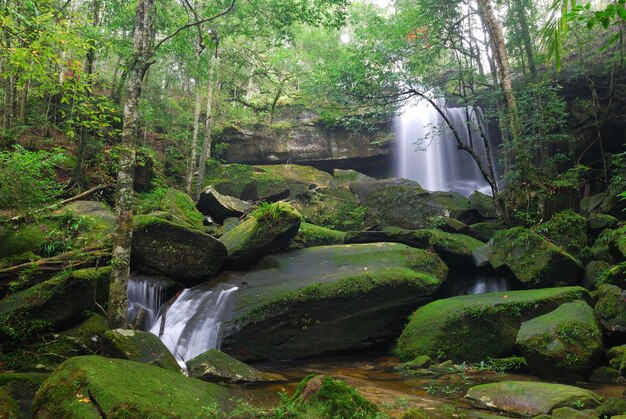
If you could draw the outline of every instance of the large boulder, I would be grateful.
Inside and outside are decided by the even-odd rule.
[[[475,386],[470,388],[465,397],[471,402],[480,408],[502,411],[512,414],[526,417],[544,414],[549,414],[554,410],[561,407],[571,407],[578,406],[586,408],[592,408],[600,404],[601,398],[596,394],[588,390],[568,385],[523,381],[501,381],[503,382],[492,383]]]
[[[294,207],[303,215],[304,219],[314,224],[328,228],[342,231],[361,230],[377,223],[370,216],[370,212],[367,207],[363,206],[359,202],[349,189],[341,187],[335,188],[327,188],[314,191],[308,194],[299,196],[298,198],[293,200]]]
[[[312,224],[306,222],[302,222],[299,229],[290,246],[290,249],[299,249],[307,247],[343,244],[347,233],[322,227]]]
[[[584,301],[575,301],[562,305],[552,312],[534,318],[523,323],[517,336],[516,343],[520,348],[530,370],[534,374],[553,380],[574,382],[581,379],[585,379],[601,361],[603,352],[602,333],[594,315],[593,309]]]
[[[389,228],[381,231],[375,231],[353,232],[347,234],[345,241],[347,243],[360,243],[393,242],[405,244],[415,248],[431,249],[438,253],[445,262],[451,264],[473,264],[473,253],[485,244],[467,235],[444,232],[438,229],[416,230],[406,230],[395,228]]]
[[[464,223],[470,223],[480,221],[475,211],[471,209],[467,199],[454,192],[437,192],[431,193],[421,188],[419,184],[413,181],[404,179],[387,179],[370,181],[354,182],[349,186],[361,203],[369,209],[382,226],[398,227],[408,229],[435,228],[438,217],[452,217]]]
[[[233,217],[239,217],[252,208],[252,206],[246,202],[234,197],[223,195],[210,186],[203,191],[197,204],[198,210],[204,214],[212,217],[215,222],[222,224],[226,218]]]
[[[496,233],[489,245],[488,260],[494,268],[502,270],[516,279],[524,288],[541,288],[553,286],[558,283],[563,283],[572,285],[578,284],[583,271],[581,263],[568,253],[528,229],[518,227]]]
[[[210,382],[223,383],[269,382],[274,381],[286,381],[286,378],[276,374],[262,372],[218,350],[210,350],[186,362],[188,370],[189,376]]]
[[[62,273],[53,278],[28,289],[11,295],[0,300],[0,341],[7,340],[19,341],[41,332],[66,328],[81,321],[87,314],[98,310],[107,303],[110,272],[110,268],[92,268]]]
[[[131,258],[131,264],[133,268],[145,273],[161,275],[175,279],[188,286],[192,286],[216,274],[221,268],[227,256],[226,247],[216,239],[195,229],[152,215],[140,215],[133,218],[133,236]]]
[[[213,404],[223,410],[229,410],[235,407],[238,398],[248,399],[244,392],[224,388],[217,385],[186,377],[179,373],[137,362],[93,356],[82,356],[72,358],[63,363],[42,385],[35,397],[32,407],[34,417],[44,418],[149,417],[172,417],[187,418],[196,417],[205,407]]]
[[[504,225],[498,222],[494,221],[486,221],[473,224],[469,226],[469,235],[485,243],[492,239],[496,232],[506,229]]]
[[[554,215],[550,220],[541,224],[535,228],[535,231],[543,236],[570,254],[576,257],[580,257],[581,252],[587,245],[587,220],[580,215],[570,210],[566,210]]]
[[[590,214],[588,217],[588,228],[592,234],[596,235],[608,228],[611,229],[615,229],[619,223],[618,219],[610,215],[606,214]]]
[[[603,261],[591,261],[584,267],[584,273],[583,277],[582,284],[586,289],[592,290],[598,287],[606,278],[607,273],[610,268],[609,264]]]
[[[399,333],[406,316],[422,303],[430,300],[447,275],[447,267],[436,254],[394,243],[312,247],[265,258],[256,269],[243,275],[223,274],[218,278],[223,282],[231,283],[235,280],[242,285],[235,298],[233,318],[223,326],[224,336],[222,350],[243,361],[302,358],[336,352],[352,352],[374,348],[390,343]]]
[[[474,209],[480,216],[486,219],[496,219],[496,209],[494,200],[492,197],[482,193],[478,191],[474,191],[468,198],[470,203],[470,208]]]
[[[266,255],[278,252],[287,248],[299,229],[301,222],[301,215],[289,204],[282,202],[271,204],[265,204],[257,208],[249,219],[223,235],[219,240],[226,247],[228,255],[227,268],[233,270],[244,270],[253,266]]]
[[[136,205],[136,213],[140,215],[155,213],[161,217],[180,225],[203,232],[205,231],[203,224],[204,217],[197,209],[194,202],[189,195],[181,191],[171,188],[167,189],[163,188],[158,188],[149,193],[139,194],[139,199]]]
[[[590,298],[587,291],[580,287],[564,287],[521,291],[499,292],[477,295],[465,295],[434,301],[420,308],[414,312],[398,340],[395,352],[404,360],[410,360],[419,355],[450,359],[457,361],[477,362],[489,358],[499,358],[509,356],[514,352],[516,338],[522,322],[549,312],[564,303],[580,299]]]
[[[604,331],[610,335],[622,335],[626,334],[626,291],[617,286],[608,284],[602,284],[594,294],[594,296],[597,300],[595,307],[595,313],[602,326]]]
[[[609,366],[619,371],[622,375],[622,376],[626,377],[626,345],[617,346],[613,347],[608,350]]]
[[[175,358],[157,336],[151,333],[141,331],[121,329],[115,329],[106,332],[104,345],[102,353],[104,356],[145,363],[178,372],[180,368]]]

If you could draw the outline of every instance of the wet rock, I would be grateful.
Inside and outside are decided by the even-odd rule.
[[[553,380],[572,382],[586,378],[594,368],[598,366],[603,356],[602,334],[594,315],[593,309],[584,301],[576,301],[564,304],[553,311],[522,323],[515,343],[521,348],[522,353],[528,364],[531,373]]]
[[[562,249],[546,240],[537,234],[525,228],[519,227],[498,232],[490,243],[488,257],[491,264],[494,268],[502,270],[511,275],[525,288],[543,288],[553,286],[558,283],[577,284],[582,276],[583,269],[579,261]]]
[[[218,192],[211,186],[209,186],[203,191],[197,204],[197,209],[205,215],[211,216],[214,221],[220,224],[222,224],[226,218],[233,217],[239,217],[252,208],[252,206],[246,202],[234,197],[223,195]]]
[[[263,257],[286,249],[299,230],[301,222],[301,215],[290,205],[283,202],[264,206],[252,213],[250,218],[222,236],[219,240],[227,249],[228,255],[226,265],[229,270],[244,270],[250,268],[260,261]]]
[[[479,295],[465,295],[434,301],[420,308],[414,312],[398,341],[395,351],[403,360],[409,360],[421,354],[439,358],[449,358],[455,361],[479,362],[490,357],[494,358],[510,356],[515,351],[515,341],[522,322],[554,310],[562,304],[576,300],[590,298],[586,290],[580,287],[564,287],[522,291],[497,292]]]
[[[572,407],[578,405],[588,408],[600,405],[600,397],[591,391],[568,385],[533,382],[511,381],[504,381],[497,383],[493,383],[475,386],[470,388],[465,397],[472,403],[481,408],[497,410],[519,415],[533,415],[548,414],[561,407]]]
[[[180,371],[180,367],[174,357],[158,337],[151,333],[141,331],[120,329],[116,329],[105,332],[105,340],[102,354],[107,357],[123,359],[152,365],[178,372]]]
[[[133,225],[133,236],[131,258],[131,266],[135,269],[148,274],[154,274],[174,278],[187,286],[193,286],[214,275],[220,270],[227,256],[226,247],[216,239],[197,230],[151,215],[134,216]]]
[[[266,382],[279,381],[286,381],[287,379],[281,375],[262,372],[239,361],[218,350],[210,350],[186,362],[189,374],[189,376],[209,382],[224,383]]]

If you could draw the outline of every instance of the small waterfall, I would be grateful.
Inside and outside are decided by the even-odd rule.
[[[218,287],[208,289],[202,285],[189,289],[185,289],[176,300],[165,312],[160,314],[150,332],[158,336],[179,361],[186,361],[211,349],[219,349],[221,337],[220,332],[222,323],[228,319],[231,297],[238,287],[221,283]],[[165,320],[162,326],[164,314]]]
[[[462,269],[453,267],[450,271],[447,279],[445,283],[439,291],[439,298],[445,298],[462,295],[486,294],[484,293],[507,291],[513,289],[513,283],[491,268]]]
[[[142,324],[142,330],[149,330],[155,322],[159,310],[167,298],[168,290],[172,285],[168,282],[155,278],[149,276],[133,274],[129,280],[128,289],[128,319],[133,322],[142,308],[145,314]]]
[[[475,189],[491,195],[491,189],[480,172],[476,163],[468,153],[457,148],[453,133],[433,106],[423,100],[407,106],[402,116],[396,118],[395,127],[398,160],[397,165],[397,176],[417,181],[424,188],[431,191],[453,191],[468,197]],[[482,115],[471,110],[466,113],[466,108],[445,108],[440,104],[463,142],[472,146],[487,167],[487,156],[483,140],[480,134],[480,126],[487,133]]]
[[[483,294],[492,292],[496,292],[507,291],[510,289],[508,281],[502,277],[498,277],[480,276],[467,288],[467,294]]]

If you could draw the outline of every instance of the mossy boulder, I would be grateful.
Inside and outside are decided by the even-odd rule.
[[[482,217],[486,219],[496,219],[496,209],[493,197],[491,197],[478,191],[474,191],[469,197],[470,208],[474,210]]]
[[[215,222],[222,224],[226,218],[233,217],[239,217],[252,208],[252,205],[235,197],[223,195],[210,186],[203,191],[197,204],[198,210],[204,214],[212,217]]]
[[[412,360],[399,365],[393,368],[396,370],[403,371],[410,370],[414,370],[427,368],[433,364],[432,360],[429,356],[425,355],[419,355]]]
[[[88,217],[94,221],[87,232],[83,233],[86,239],[83,246],[93,245],[96,241],[105,242],[107,235],[114,233],[115,223],[115,216],[112,211],[105,203],[97,201],[75,201],[65,206],[63,210],[68,211],[77,216]]]
[[[592,246],[591,251],[592,255],[595,260],[600,260],[606,262],[610,264],[616,263],[617,259],[616,255],[614,255],[612,249],[608,246],[613,239],[613,237],[615,230],[606,228],[598,236]]]
[[[585,378],[600,364],[603,354],[602,334],[592,308],[584,301],[576,301],[562,305],[552,312],[534,318],[523,323],[517,336],[516,342],[528,364],[531,373],[553,380],[574,382]]]
[[[469,235],[485,243],[489,241],[498,231],[506,229],[504,225],[498,222],[492,221],[484,221],[469,226]]]
[[[161,417],[166,418],[193,418],[203,411],[203,407],[214,404],[227,411],[233,408],[237,398],[247,398],[242,391],[230,390],[217,385],[186,377],[179,373],[137,362],[94,356],[82,356],[72,358],[63,363],[41,386],[33,402],[32,410],[35,417],[46,418],[96,418],[104,416],[115,418]]]
[[[614,368],[620,372],[622,376],[626,377],[626,344],[621,346],[617,346],[610,348],[608,352],[609,362],[610,367]]]
[[[197,210],[194,202],[189,195],[184,192],[171,188],[156,188],[151,192],[138,194],[135,206],[137,215],[146,215],[148,214],[157,215],[174,223],[203,232],[205,231],[203,224],[204,216]]]
[[[0,225],[0,260],[26,253],[34,254],[38,254],[40,246],[43,244],[49,232],[58,229],[58,223],[51,220],[45,220],[35,223],[30,223],[14,226],[10,224]]]
[[[558,283],[573,284],[578,284],[583,271],[581,263],[568,253],[539,235],[525,228],[518,227],[496,233],[489,246],[488,259],[491,265],[495,268],[503,271],[516,279],[524,288],[539,288],[553,286]]]
[[[305,195],[301,195],[296,199],[293,200],[294,207],[303,215],[304,219],[316,225],[328,228],[342,231],[361,230],[376,223],[371,218],[368,208],[360,204],[356,198],[349,189],[341,187],[336,188],[328,188],[317,190]]]
[[[210,350],[186,362],[188,370],[189,376],[210,382],[225,383],[268,382],[277,381],[286,381],[286,378],[277,374],[266,373],[258,370],[218,350]]]
[[[158,337],[151,333],[142,331],[119,329],[106,331],[104,345],[102,353],[104,356],[145,363],[178,372],[180,371],[180,367],[174,357]]]
[[[473,252],[484,246],[483,243],[469,236],[461,234],[448,233],[438,229],[416,230],[406,230],[395,228],[388,228],[381,231],[375,231],[353,232],[347,234],[345,241],[347,243],[364,243],[387,242],[395,242],[405,244],[415,248],[431,249],[438,253],[446,263],[455,264],[473,263]]]
[[[605,418],[616,418],[620,415],[626,415],[626,399],[620,398],[607,398],[595,411],[598,417]]]
[[[626,261],[617,265],[610,267],[606,272],[605,279],[605,283],[619,286],[621,288],[626,288]]]
[[[399,333],[406,316],[421,304],[430,300],[447,275],[447,267],[436,254],[395,243],[379,243],[333,246],[318,246],[267,257],[254,270],[242,275],[223,274],[221,281],[230,283],[234,280],[243,285],[236,295],[238,299],[234,304],[234,317],[223,326],[224,335],[221,349],[240,360],[249,361],[269,359],[293,359],[340,352],[354,352],[388,345]]]
[[[626,226],[620,228],[615,230],[609,243],[609,250],[611,251],[618,261],[626,261]]]
[[[222,236],[219,240],[226,248],[228,256],[226,264],[227,268],[233,270],[244,270],[253,266],[265,256],[286,249],[300,228],[301,216],[290,204],[279,202],[270,205],[266,205],[255,211],[250,218]]]
[[[298,231],[289,247],[291,249],[299,249],[307,247],[343,244],[346,236],[345,232],[333,230],[308,223],[302,222]]]
[[[622,335],[626,334],[626,291],[614,285],[606,284],[602,284],[594,294],[594,297],[597,301],[595,307],[595,313],[605,332],[612,335]]]
[[[500,292],[478,295],[467,295],[438,300],[419,308],[410,318],[409,322],[399,338],[395,351],[403,360],[409,360],[418,355],[423,355],[457,361],[479,362],[490,357],[497,358],[509,356],[514,353],[516,337],[522,322],[549,312],[562,304],[576,300],[590,298],[587,291],[580,287],[565,287],[520,291]]]
[[[585,266],[584,271],[582,283],[583,286],[588,289],[591,290],[595,289],[605,281],[607,273],[610,268],[609,264],[603,261],[591,261]]]
[[[60,274],[53,278],[28,289],[6,297],[0,301],[0,341],[7,340],[18,340],[26,338],[38,333],[66,328],[79,322],[86,317],[86,313],[99,310],[100,306],[105,306],[108,300],[108,295],[110,268],[91,268]]]
[[[193,286],[219,272],[227,256],[226,247],[215,238],[194,229],[151,215],[140,215],[133,218],[133,236],[131,258],[131,267],[147,274],[155,274],[173,278],[188,286]]]
[[[598,395],[588,390],[568,385],[523,381],[504,381],[486,384],[471,387],[468,391],[465,398],[475,405],[480,408],[502,411],[521,416],[533,416],[550,413],[557,408],[582,406],[586,408],[598,406],[601,399]]]
[[[348,185],[353,182],[362,181],[369,181],[374,179],[366,175],[355,170],[333,169],[333,183],[336,185]]]
[[[13,399],[4,389],[0,387],[0,417],[4,419],[20,419],[25,417],[22,412],[16,400]]]
[[[587,245],[587,220],[580,215],[570,210],[566,210],[556,214],[548,221],[541,224],[535,228],[535,232],[540,234],[570,254],[576,257],[580,257],[581,252]]]
[[[438,220],[437,224],[437,228],[445,232],[451,233],[462,234],[468,235],[470,230],[468,226],[464,223],[460,222],[460,221],[450,217],[443,217]]]
[[[607,214],[590,214],[587,219],[589,231],[593,234],[596,235],[608,228],[611,229],[615,229],[618,225],[619,222],[617,218]]]
[[[298,412],[298,417],[312,417],[323,419],[361,417],[367,418],[375,416],[379,411],[377,407],[362,396],[353,388],[349,386],[342,381],[326,375],[308,375],[299,385],[295,393],[290,400],[290,403],[295,406]]]
[[[624,383],[625,381],[618,370],[614,368],[605,366],[600,366],[592,371],[589,377],[589,381],[593,383],[619,384]]]

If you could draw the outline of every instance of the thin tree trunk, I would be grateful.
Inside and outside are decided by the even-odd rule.
[[[130,271],[130,257],[132,237],[132,219],[133,187],[135,164],[135,138],[138,132],[139,116],[139,100],[141,96],[143,79],[151,63],[153,43],[155,35],[153,25],[156,9],[156,0],[137,0],[133,55],[127,79],[119,167],[117,178],[116,213],[116,227],[113,239],[112,267],[108,309],[108,323],[111,328],[122,327],[128,327],[127,316],[127,290]]]
[[[530,71],[532,80],[536,80],[536,67],[535,63],[534,56],[533,46],[530,34],[530,29],[526,13],[526,8],[522,0],[513,0],[515,5],[517,15],[520,26],[521,33],[529,69]]]
[[[193,133],[191,143],[191,148],[186,180],[186,191],[191,197],[193,182],[193,176],[196,169],[197,151],[197,143],[199,132],[201,109],[202,96],[201,93],[201,86],[199,77],[196,77],[195,91],[194,117],[193,126]],[[195,59],[196,69],[198,68],[201,51],[202,53],[201,45],[198,45],[196,52]]]
[[[210,68],[209,77],[209,86],[206,104],[206,116],[204,122],[204,133],[202,149],[199,161],[198,162],[198,173],[195,197],[196,201],[199,200],[202,189],[202,185],[206,169],[206,161],[210,156],[212,122],[211,115],[214,90],[214,86],[213,77],[214,73],[219,73],[217,67],[219,64],[219,57],[216,55]]]

